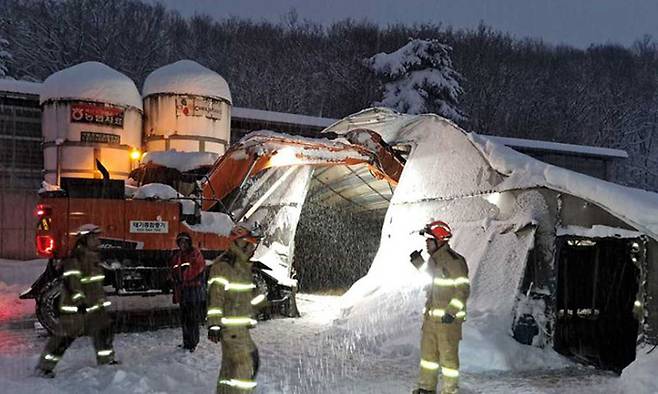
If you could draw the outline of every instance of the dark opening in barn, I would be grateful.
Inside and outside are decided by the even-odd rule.
[[[367,273],[379,246],[384,217],[393,193],[393,186],[386,181],[374,178],[365,164],[351,166],[344,165],[315,168],[309,190],[302,211],[296,234],[294,264],[299,282],[299,289],[304,292],[313,291],[341,293]]]
[[[612,370],[618,373],[635,359],[636,343],[638,333],[639,323],[634,313],[640,280],[640,268],[643,242],[639,239],[558,237],[557,265],[558,271],[556,319],[554,345],[557,351],[574,359],[606,369]]]

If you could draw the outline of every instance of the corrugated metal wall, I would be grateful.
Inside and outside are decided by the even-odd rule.
[[[0,93],[0,190],[38,190],[42,178],[43,162],[43,154],[41,144],[41,112],[38,102],[38,96],[34,96],[34,99],[17,98],[8,93]]]
[[[35,219],[33,214],[38,198],[36,191],[12,191],[0,190],[0,258],[23,260],[33,259],[37,258],[34,244],[35,230]]]

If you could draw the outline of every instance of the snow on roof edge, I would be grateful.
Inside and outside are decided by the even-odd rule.
[[[488,136],[464,132],[467,138],[483,156],[493,169],[505,176],[506,180],[499,184],[498,191],[536,187],[546,187],[560,192],[567,193],[591,202],[640,231],[658,241],[658,193],[651,192],[641,189],[627,187],[546,163],[519,152],[495,141]],[[655,223],[649,222],[654,217]]]
[[[39,96],[42,88],[42,82],[34,82],[30,81],[18,80],[6,78],[0,78],[0,92],[15,93]]]
[[[601,147],[561,143],[534,139],[527,139],[485,135],[488,137],[504,145],[514,148],[519,148],[531,150],[540,150],[562,154],[581,156],[609,158],[629,158],[628,153],[623,150]],[[366,128],[407,118],[407,122],[403,126],[411,125],[414,122],[429,117],[436,117],[441,119],[456,127],[462,129],[453,121],[432,113],[413,115],[401,113],[386,107],[370,107],[337,120],[325,128],[325,131],[333,131],[343,125],[347,128],[352,129],[357,127],[362,128]]]
[[[296,114],[264,110],[240,107],[233,107],[231,117],[239,119],[251,119],[271,122],[276,123],[297,124],[324,128],[336,122],[338,119],[318,117]]]
[[[507,146],[514,148],[522,148],[534,150],[542,150],[566,153],[572,154],[597,157],[620,158],[629,158],[628,153],[624,150],[602,147],[561,143],[539,140],[504,137],[487,135],[488,138]]]
[[[181,95],[193,95],[227,101],[232,106],[233,101],[229,86],[226,80],[218,73],[192,60],[187,59],[183,59],[160,67],[152,71],[145,79],[142,88],[142,99],[152,95],[168,94]]]
[[[86,61],[60,70],[47,77],[41,88],[39,101],[41,105],[53,101],[66,101],[77,100],[104,103],[125,107],[131,107],[143,111],[142,99],[133,80],[124,74],[103,63],[92,61]]]

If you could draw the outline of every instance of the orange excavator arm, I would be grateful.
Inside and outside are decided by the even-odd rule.
[[[270,132],[255,132],[231,147],[212,167],[203,186],[203,210],[210,210],[221,200],[234,190],[241,187],[247,179],[269,168],[299,165],[312,165],[323,166],[367,164],[371,172],[376,178],[385,180],[396,186],[405,164],[376,132],[365,129],[358,129],[341,136],[343,140],[339,141],[322,138],[308,138]]]

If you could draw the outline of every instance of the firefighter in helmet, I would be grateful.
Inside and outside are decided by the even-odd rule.
[[[59,305],[60,319],[54,335],[50,337],[36,367],[37,375],[50,378],[54,377],[54,369],[66,350],[78,336],[91,336],[96,353],[97,364],[118,364],[114,356],[111,320],[108,313],[108,308],[112,303],[105,298],[103,287],[104,276],[98,252],[100,228],[93,224],[85,224],[77,229],[75,246],[70,256],[61,262],[62,270],[63,287]]]
[[[446,394],[458,393],[459,369],[459,342],[462,336],[462,324],[466,317],[466,305],[470,290],[467,264],[463,257],[449,247],[448,242],[452,235],[450,227],[442,221],[433,221],[420,232],[426,236],[426,248],[431,257],[425,262],[422,258],[419,250],[410,255],[412,264],[419,269],[424,265],[433,280],[426,290],[427,296],[422,329],[420,369],[418,387],[413,394],[436,393],[439,371],[443,377],[441,393]]]
[[[251,393],[257,384],[255,379],[259,364],[258,351],[248,331],[255,326],[254,307],[262,307],[266,300],[264,295],[258,293],[252,278],[252,264],[251,259],[262,236],[259,226],[240,223],[233,228],[230,235],[231,244],[228,251],[216,259],[211,268],[208,283],[208,338],[215,343],[221,342],[222,350],[222,362],[217,385],[217,394]]]
[[[189,233],[182,232],[177,235],[176,242],[179,249],[175,251],[170,262],[170,277],[174,283],[173,304],[179,304],[180,317],[183,337],[183,344],[179,346],[193,353],[199,341],[199,326],[205,307],[206,294],[205,283],[205,261],[199,249],[194,247]]]

